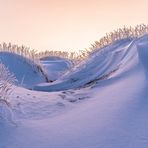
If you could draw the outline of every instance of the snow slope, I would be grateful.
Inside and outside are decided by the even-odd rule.
[[[135,49],[131,48],[131,47],[135,45],[135,41],[127,40],[123,40],[121,45],[121,42],[113,43],[115,44],[106,47],[97,52],[89,57],[88,60],[85,61],[76,67],[74,67],[74,69],[53,83],[48,84],[41,84],[34,87],[35,90],[48,91],[57,91],[71,89],[78,88],[89,85],[97,79],[103,79],[106,77],[119,69],[121,69],[122,65],[127,65],[124,63],[129,63],[130,65],[130,59],[136,54]]]
[[[91,55],[89,59],[68,73],[59,80],[50,86],[49,84],[37,86],[35,89],[47,91],[53,91],[62,90],[57,92],[50,92],[32,91],[22,88],[16,87],[14,92],[11,96],[10,100],[11,104],[11,109],[12,115],[8,109],[4,109],[8,114],[8,120],[1,120],[0,125],[0,148],[33,148],[31,147],[40,148],[148,148],[148,93],[147,89],[148,85],[147,83],[148,77],[148,37],[147,35],[132,41],[123,41],[119,44],[115,43]],[[71,78],[79,78],[79,80],[70,82]],[[11,120],[17,124],[17,127],[10,123]],[[80,88],[78,89],[72,89],[74,88]]]
[[[53,81],[57,80],[62,75],[72,67],[72,62],[70,60],[58,57],[46,57],[41,59],[41,63],[46,71],[49,79]]]
[[[30,88],[34,87],[32,86],[34,85],[42,82],[46,82],[46,79],[42,72],[38,69],[37,65],[33,64],[32,62],[25,58],[19,55],[17,55],[13,53],[4,52],[0,52],[0,62],[4,64],[9,70],[10,72],[14,74],[18,81],[18,84],[25,87]]]

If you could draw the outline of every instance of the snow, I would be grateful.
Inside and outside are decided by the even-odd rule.
[[[2,117],[0,124],[0,148],[50,148],[129,148],[148,148],[148,99],[147,85],[148,75],[148,50],[148,36],[146,35],[142,37],[134,40],[121,41],[114,43],[90,55],[89,59],[85,61],[62,76],[54,82],[50,84],[40,84],[34,87],[36,89],[41,91],[29,90],[17,86],[10,98],[11,108],[2,106],[2,111],[0,112],[6,111],[9,121],[5,121]],[[69,81],[72,79],[77,79],[77,81]],[[16,125],[12,124],[13,121]]]
[[[73,64],[72,63],[70,60],[58,57],[45,57],[47,58],[42,58],[41,61],[41,63],[46,71],[46,72],[48,75],[49,80],[55,81],[56,80],[71,68]]]
[[[27,88],[31,88],[36,84],[43,82],[46,82],[46,78],[45,77],[39,70],[35,64],[33,66],[32,62],[25,58],[20,56],[13,53],[4,52],[0,52],[0,62],[4,64],[9,70],[12,74],[13,73],[18,81],[18,85],[20,85]]]
[[[114,71],[116,71],[120,66],[125,65],[123,62],[127,62],[133,57],[130,57],[135,55],[136,53],[134,48],[132,48],[130,47],[135,45],[132,43],[136,41],[126,40],[128,41],[123,41],[123,44],[116,43],[117,45],[113,44],[115,45],[108,46],[95,54],[94,54],[84,62],[79,65],[71,71],[68,73],[67,73],[59,79],[53,83],[49,84],[40,84],[34,87],[35,90],[48,91],[56,91],[72,89],[84,86],[96,79],[100,79],[105,76],[108,75]],[[134,53],[129,53],[132,52]]]

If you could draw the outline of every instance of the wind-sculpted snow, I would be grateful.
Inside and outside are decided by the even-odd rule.
[[[11,109],[7,106],[0,105],[1,111],[4,114],[8,117],[3,124],[0,117],[0,148],[33,148],[85,148],[148,148],[148,90],[148,36],[146,35],[142,37],[134,40],[123,40],[119,42],[116,42],[91,54],[88,59],[67,73],[59,79],[49,85],[48,83],[35,87],[36,89],[46,91],[46,92],[28,90],[24,88],[16,87],[10,98]],[[17,126],[12,126],[12,121],[15,121]],[[54,92],[47,92],[49,91],[56,91]]]
[[[105,80],[110,79],[116,76],[117,77],[124,74],[129,71],[136,66],[138,61],[139,61],[137,47],[142,38],[148,38],[147,36],[144,36],[144,37],[132,40],[129,39],[117,42],[114,43],[108,46],[97,51],[97,50],[91,55],[90,55],[88,59],[76,67],[75,67],[70,71],[62,77],[56,81],[50,84],[41,84],[34,87],[35,90],[46,91],[57,91],[70,89],[74,89],[91,86],[95,85],[95,84]]]
[[[39,67],[35,64],[30,61],[19,55],[13,54],[15,53],[4,52],[0,52],[0,62],[4,64],[9,70],[12,74],[13,73],[18,81],[18,84],[25,87],[30,88],[34,85],[42,82],[46,82],[46,78],[41,71],[40,67]]]
[[[58,57],[45,57],[47,58],[42,58],[41,61],[41,63],[46,71],[47,75],[48,75],[48,79],[52,80],[53,81],[57,80],[59,78],[67,71],[71,68],[73,64],[71,60],[70,62],[70,60]]]

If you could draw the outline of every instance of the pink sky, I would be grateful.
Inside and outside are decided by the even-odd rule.
[[[119,27],[126,25],[134,25],[142,23],[148,24],[148,0],[0,0],[0,42],[10,42],[15,43],[20,45],[23,44],[32,48],[43,50],[49,49],[50,50],[80,50],[88,47],[93,41],[97,40],[101,37],[107,32],[111,31]]]

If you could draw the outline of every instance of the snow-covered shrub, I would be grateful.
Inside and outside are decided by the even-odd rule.
[[[11,93],[12,93],[13,89],[12,85],[14,84],[16,80],[15,76],[11,74],[7,68],[2,64],[0,64],[0,102],[3,102],[1,101],[8,103],[8,98]]]
[[[118,28],[118,29],[113,31],[109,33],[105,33],[107,34],[98,41],[95,41],[92,45],[91,43],[91,47],[86,51],[88,53],[85,55],[89,55],[92,52],[97,49],[103,48],[103,47],[108,45],[116,41],[118,41],[124,39],[134,39],[142,36],[146,34],[148,34],[148,25],[142,24],[141,24],[134,27],[130,27],[132,26],[128,27],[124,26],[123,28]]]
[[[17,79],[13,76],[15,75],[10,74],[9,70],[2,64],[0,64],[0,121],[2,120],[6,120],[12,122],[10,123],[14,123],[12,119],[12,115],[11,106],[9,102],[9,97],[13,90],[13,85],[16,80]]]
[[[104,47],[116,41],[124,39],[132,39],[137,38],[144,35],[148,33],[148,25],[141,24],[134,27],[128,27],[124,26],[123,28],[120,28],[109,33],[108,33],[98,41],[95,41],[92,45],[91,43],[91,47],[87,49],[81,50],[77,52],[73,52],[55,51],[48,51],[37,53],[38,58],[41,58],[51,56],[57,56],[74,60],[76,60],[80,61],[88,57],[94,50],[103,48]]]

